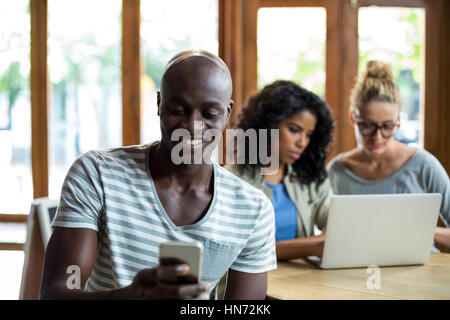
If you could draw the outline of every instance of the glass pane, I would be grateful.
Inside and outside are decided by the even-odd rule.
[[[396,81],[400,88],[402,97],[402,110],[400,116],[401,125],[396,135],[397,140],[417,146],[422,146],[421,135],[422,129],[421,110],[423,106],[424,58],[425,40],[424,36],[425,14],[424,9],[367,7],[359,9],[359,69],[363,71],[368,60],[381,60],[391,64]]]
[[[24,260],[24,255],[23,251],[8,251],[0,250],[0,261],[3,261],[0,265],[0,300],[17,300],[19,296],[21,282],[22,272]]]
[[[49,17],[48,62],[51,85],[50,132],[50,142],[49,197],[58,199],[63,180],[69,167],[80,154],[89,150],[120,146],[122,142],[121,105],[121,0],[74,0],[70,1],[48,0],[48,13]]]
[[[326,22],[326,10],[322,8],[261,8],[258,12],[257,38],[258,66],[258,89],[278,79],[290,80],[323,97],[325,93],[325,76]]]
[[[189,49],[201,49],[206,50],[214,54],[218,54],[218,0],[198,0],[194,1],[174,0],[159,1],[143,0],[141,4],[141,26],[142,50],[144,74],[142,75],[141,82],[142,93],[141,102],[142,113],[141,118],[141,140],[143,144],[160,139],[160,131],[159,118],[157,114],[156,92],[160,87],[160,81],[165,65],[172,56],[181,51]]]
[[[16,1],[0,1],[0,151],[0,213],[28,213],[33,196],[31,165],[31,116],[29,82],[29,76],[30,64],[29,60],[30,44],[30,27],[29,0],[18,0]]]

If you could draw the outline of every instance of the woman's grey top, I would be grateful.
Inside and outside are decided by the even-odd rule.
[[[342,164],[343,153],[336,156],[328,165],[329,178],[334,194],[378,194],[401,193],[442,193],[442,200],[440,213],[447,226],[450,226],[450,184],[449,177],[446,171],[437,159],[430,153],[422,149],[418,149],[415,153],[402,167],[389,177],[378,180],[367,180],[358,176]]]

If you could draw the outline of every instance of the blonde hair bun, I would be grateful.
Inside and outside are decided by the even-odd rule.
[[[365,105],[373,101],[381,101],[395,104],[399,109],[401,106],[401,97],[399,87],[395,82],[392,70],[390,65],[381,61],[372,60],[367,62],[365,71],[361,75],[352,91],[350,99],[350,109],[352,112],[356,112]]]
[[[366,69],[365,78],[374,78],[384,81],[394,81],[392,70],[389,64],[379,61],[371,60],[373,61],[368,61],[366,65]]]

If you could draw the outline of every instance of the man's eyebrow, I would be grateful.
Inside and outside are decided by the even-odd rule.
[[[214,108],[220,110],[221,110],[225,107],[224,106],[222,103],[214,101],[209,101],[202,104],[202,107],[206,109],[207,108]]]
[[[185,105],[187,104],[185,100],[183,98],[179,97],[173,97],[169,100],[172,102],[179,103],[184,106]]]

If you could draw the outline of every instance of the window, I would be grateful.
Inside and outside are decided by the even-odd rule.
[[[148,143],[160,139],[160,131],[159,118],[157,114],[157,106],[156,93],[160,87],[160,81],[166,64],[172,56],[183,50],[192,49],[202,49],[218,55],[218,4],[216,0],[200,0],[194,1],[172,0],[165,1],[141,1],[141,33],[142,41],[141,48],[143,59],[143,74],[141,78],[141,139],[142,143]]]
[[[257,38],[258,54],[258,89],[278,79],[290,80],[309,90],[323,97],[325,93],[325,52],[326,30],[326,10],[322,8],[260,8],[258,12]]]
[[[359,69],[364,70],[367,61],[378,59],[389,63],[392,67],[395,79],[400,88],[402,99],[400,119],[400,127],[396,134],[396,139],[402,142],[417,146],[423,146],[423,142],[420,138],[423,126],[422,111],[424,103],[423,95],[424,87],[424,42],[425,10],[416,8],[392,8],[369,7],[359,9]]]
[[[29,58],[30,48],[30,27],[29,0],[19,0],[17,1],[0,1],[0,151],[0,175],[1,179],[0,188],[0,213],[24,213],[28,212],[33,196],[33,192],[31,168],[31,119],[29,81],[30,62]]]
[[[64,178],[70,166],[77,157],[89,150],[120,146],[122,141],[121,116],[121,64],[120,60],[121,40],[121,0],[71,1],[48,0],[48,28],[49,32],[48,45],[48,65],[51,84],[51,91],[49,119],[50,129],[49,159],[50,165],[49,176],[49,198],[58,199]]]
[[[0,300],[9,300],[18,299],[19,295],[20,286],[22,273],[22,268],[24,260],[24,253],[21,251],[10,251],[0,250],[0,259],[2,262],[0,269],[0,283],[2,284],[0,288]]]

